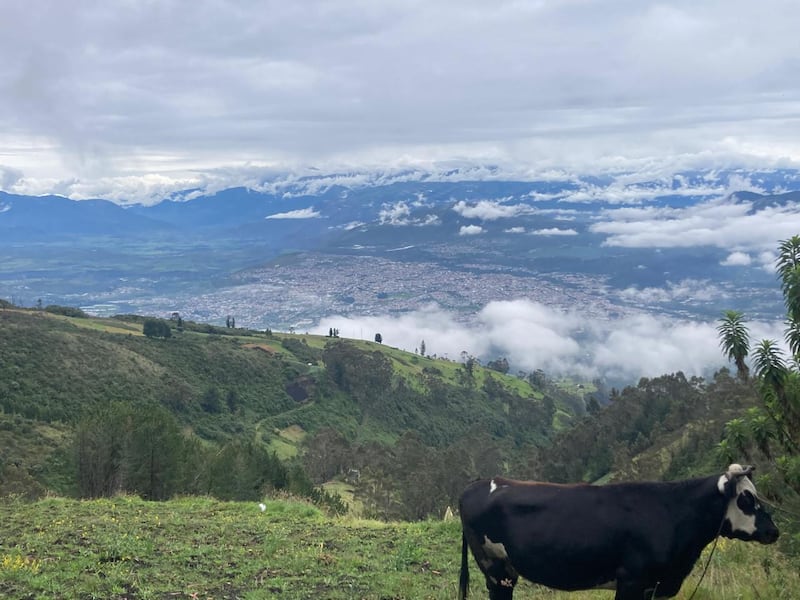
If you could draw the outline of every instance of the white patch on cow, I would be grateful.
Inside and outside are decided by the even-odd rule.
[[[498,487],[493,478],[490,482],[489,490],[489,494],[492,494],[497,488]]]
[[[740,510],[737,504],[737,499],[743,492],[748,491],[757,499],[757,492],[755,487],[751,480],[747,477],[740,477],[737,483],[736,494],[729,503],[726,514],[726,518],[730,523],[732,531],[739,531],[751,535],[756,531],[756,519],[755,515],[747,515]]]
[[[485,534],[484,539],[483,549],[487,556],[497,559],[505,560],[509,557],[503,544],[499,542],[496,543],[492,541]]]

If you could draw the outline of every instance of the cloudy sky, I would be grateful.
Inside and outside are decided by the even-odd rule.
[[[800,160],[800,4],[792,0],[723,0],[654,2],[649,0],[520,0],[516,1],[426,0],[178,1],[162,0],[4,0],[0,14],[0,189],[22,193],[56,192],[78,198],[100,196],[129,201],[195,186],[218,186],[252,182],[275,170],[420,167],[490,162],[533,176],[556,167],[586,172],[606,169],[736,165],[797,165]]]

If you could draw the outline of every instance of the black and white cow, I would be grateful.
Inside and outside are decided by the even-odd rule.
[[[468,545],[485,577],[490,600],[510,600],[519,577],[559,590],[577,590],[597,588],[616,590],[616,600],[639,600],[675,596],[703,550],[717,535],[768,544],[777,541],[780,532],[760,503],[751,476],[752,468],[732,464],[724,474],[676,482],[634,482],[599,486],[586,484],[564,485],[497,478],[472,482],[460,498],[460,514],[463,528],[462,557],[459,598],[466,599],[469,576]]]

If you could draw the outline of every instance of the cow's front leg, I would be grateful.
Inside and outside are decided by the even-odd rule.
[[[651,596],[646,594],[645,588],[643,586],[634,584],[622,585],[618,581],[615,600],[651,600]]]
[[[513,568],[509,565],[502,561],[495,561],[489,568],[485,569],[486,583],[490,600],[512,600],[514,588],[518,580],[518,576]]]
[[[626,571],[622,571],[617,573],[616,590],[615,600],[652,600],[653,586],[649,586],[644,583],[641,578],[633,577]]]

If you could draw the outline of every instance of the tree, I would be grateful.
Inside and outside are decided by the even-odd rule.
[[[795,493],[800,493],[800,372],[797,367],[800,363],[800,235],[780,242],[776,269],[780,282],[787,314],[785,337],[792,356],[790,361],[786,361],[776,340],[762,340],[755,349],[753,361],[756,387],[760,398],[760,407],[750,410],[744,419],[735,419],[726,425],[726,437],[720,445],[720,452],[738,449],[746,452],[748,446],[758,449]],[[748,333],[741,312],[727,311],[718,329],[722,347],[728,357],[735,361],[739,370],[749,350]]]
[[[724,353],[736,365],[738,377],[743,381],[747,381],[749,377],[749,368],[745,361],[749,351],[750,340],[743,313],[733,310],[727,310],[720,320],[720,324],[717,328],[720,338],[720,344]]]
[[[424,357],[426,354],[426,347],[425,342],[426,341],[422,340],[419,348],[420,355]]]
[[[143,334],[149,338],[167,338],[171,337],[171,330],[167,322],[162,319],[146,319],[143,324]]]
[[[155,405],[130,406],[115,402],[81,421],[77,426],[75,442],[79,494],[83,497],[111,496],[120,492],[139,493],[144,499],[161,500],[168,499],[175,492],[179,466],[178,460],[184,440],[176,421],[168,409]]]
[[[380,343],[382,343],[383,339],[381,334],[380,333],[376,333],[374,338],[375,342]]]
[[[327,427],[321,429],[305,441],[306,450],[302,457],[306,472],[313,482],[320,484],[332,479],[337,475],[343,472],[349,466],[350,448],[349,444],[341,433],[332,428]]]
[[[487,363],[487,369],[488,368],[501,373],[506,374],[509,372],[510,367],[508,361],[505,357],[502,357],[491,361]]]
[[[222,400],[220,392],[215,386],[210,386],[204,393],[200,401],[201,408],[208,413],[216,414],[221,412],[222,408]]]

